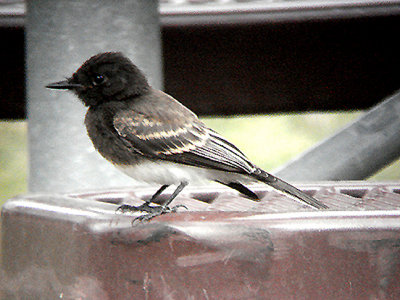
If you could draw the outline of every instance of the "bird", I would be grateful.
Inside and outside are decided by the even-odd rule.
[[[142,221],[151,219],[162,214],[176,211],[181,205],[170,207],[171,203],[182,190],[190,183],[214,181],[236,190],[250,199],[259,200],[257,195],[245,185],[256,182],[262,182],[286,194],[290,195],[305,205],[314,209],[327,209],[326,205],[288,183],[256,166],[238,148],[215,131],[208,127],[190,110],[171,96],[151,86],[143,72],[128,58],[120,52],[104,52],[93,56],[84,62],[71,77],[46,85],[50,89],[60,89],[72,91],[88,109],[85,116],[85,123],[88,135],[97,151],[121,171],[137,180],[151,184],[157,184],[161,186],[152,197],[139,206],[122,205],[117,208],[122,212],[139,211],[145,213],[136,218]],[[177,187],[162,205],[150,205],[163,193],[166,188],[173,185]]]

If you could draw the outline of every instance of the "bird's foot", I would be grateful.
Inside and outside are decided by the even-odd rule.
[[[146,214],[136,217],[132,222],[133,225],[135,222],[139,222],[148,221],[160,215],[173,212],[176,212],[178,208],[182,207],[186,209],[187,209],[187,207],[183,205],[177,205],[172,207],[166,206],[153,206],[149,205],[149,202],[146,202],[140,206],[122,205],[117,208],[117,211],[126,212],[133,212],[135,211],[146,212]]]
[[[126,212],[134,212],[136,211],[147,212],[151,213],[160,208],[162,206],[153,206],[149,205],[149,202],[145,202],[145,203],[139,206],[133,206],[125,204],[118,207],[117,210],[117,211]]]

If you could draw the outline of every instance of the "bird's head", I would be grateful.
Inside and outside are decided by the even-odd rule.
[[[72,90],[81,100],[87,106],[94,106],[111,101],[120,101],[144,94],[148,91],[150,87],[143,73],[127,58],[122,53],[116,52],[107,52],[95,55],[86,61],[71,77],[66,80],[49,84],[45,87],[52,89],[63,89]]]

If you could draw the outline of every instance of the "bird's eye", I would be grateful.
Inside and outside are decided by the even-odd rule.
[[[94,85],[98,85],[102,84],[105,80],[105,77],[103,75],[97,74],[99,75],[95,75],[93,79],[93,83]]]

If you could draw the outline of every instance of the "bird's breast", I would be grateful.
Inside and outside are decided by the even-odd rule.
[[[85,122],[88,135],[97,151],[105,158],[114,164],[133,164],[138,163],[142,159],[139,153],[122,140],[112,125],[112,119],[103,111],[89,110],[86,115]]]

